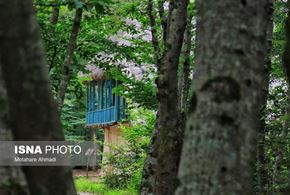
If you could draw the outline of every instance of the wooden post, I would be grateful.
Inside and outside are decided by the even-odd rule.
[[[101,110],[102,105],[101,98],[102,95],[101,90],[101,81],[98,81],[98,110]]]

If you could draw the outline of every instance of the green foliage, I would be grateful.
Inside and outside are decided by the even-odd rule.
[[[111,146],[111,153],[107,154],[105,158],[106,160],[104,165],[112,168],[112,170],[108,169],[108,172],[104,178],[104,182],[108,187],[113,188],[128,188],[134,190],[138,190],[140,186],[142,177],[142,173],[147,150],[149,143],[151,134],[154,126],[155,120],[155,115],[152,111],[145,109],[132,109],[129,113],[132,124],[129,126],[122,126],[122,134],[126,141],[126,144],[119,146]]]
[[[133,152],[129,150],[124,146],[125,147],[112,147],[112,153],[107,154],[105,158],[107,162],[108,170],[105,177],[104,178],[104,182],[108,187],[113,188],[126,188],[128,185],[129,180],[130,181],[131,177],[136,169],[137,168],[135,163],[136,153]],[[111,172],[110,168],[111,166],[112,170]]]

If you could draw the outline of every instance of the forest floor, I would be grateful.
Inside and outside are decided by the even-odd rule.
[[[113,189],[109,188],[103,183],[102,176],[100,171],[89,171],[88,173],[88,177],[86,177],[86,170],[76,169],[74,170],[73,171],[74,181],[76,186],[78,195],[134,195],[137,193],[124,189]]]

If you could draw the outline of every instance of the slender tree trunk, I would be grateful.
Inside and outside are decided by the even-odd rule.
[[[188,14],[187,23],[186,30],[185,30],[183,43],[182,56],[183,62],[182,60],[181,65],[178,83],[179,85],[179,90],[178,88],[179,94],[179,99],[178,97],[179,104],[179,108],[180,112],[185,113],[187,109],[188,105],[187,103],[188,95],[190,84],[189,73],[190,75],[190,56],[191,48],[192,40],[191,42],[192,36],[192,23],[191,25],[193,14],[191,13]]]
[[[96,170],[97,160],[97,149],[96,140],[97,142],[96,133],[96,129],[94,128],[90,128],[89,131],[89,141],[91,141],[92,142],[91,149],[93,149],[95,152],[90,156],[91,160],[89,164],[91,168],[92,171],[95,171]]]
[[[77,37],[79,32],[81,19],[83,10],[81,8],[77,8],[76,11],[75,15],[72,29],[70,39],[68,44],[64,62],[62,69],[62,74],[61,78],[59,91],[58,98],[58,110],[61,111],[63,106],[63,101],[64,103],[65,96],[70,75],[70,68],[73,56],[74,50],[75,52]]]
[[[52,8],[52,12],[50,20],[50,22],[52,25],[56,25],[58,21],[59,16],[60,6],[58,5],[57,4],[59,2],[58,0],[54,1],[56,2],[56,5],[55,4]]]
[[[259,123],[259,115],[261,104],[261,86],[263,82],[263,73],[266,51],[267,5],[267,1],[263,0],[250,1],[246,0],[241,1],[223,0],[218,1],[202,0],[197,0],[197,27],[196,60],[197,68],[194,83],[194,89],[190,103],[189,115],[188,115],[181,160],[179,171],[180,186],[175,194],[184,195],[188,194],[201,195],[244,195],[252,194],[252,164],[255,160],[256,145]]]
[[[271,57],[272,45],[273,23],[273,22],[274,0],[268,0],[269,6],[268,16],[269,20],[268,19],[267,34],[267,55],[265,60],[264,77],[263,83],[262,104],[260,119],[260,123],[258,139],[257,157],[258,161],[258,181],[259,179],[258,186],[258,194],[262,195],[266,195],[268,193],[267,189],[269,185],[269,176],[267,168],[267,161],[265,149],[265,115],[266,115],[265,111],[266,109],[269,90],[269,84],[271,68]]]
[[[52,25],[52,32],[55,33],[55,27],[57,23],[59,18],[60,6],[58,5],[59,1],[60,0],[55,0],[55,4],[52,8],[52,12],[50,20],[50,24]],[[54,44],[53,50],[53,54],[50,61],[49,62],[49,73],[51,69],[54,65],[55,60],[57,55],[58,55],[57,44]]]
[[[140,191],[140,194],[145,195],[154,193],[153,192],[153,187],[155,183],[155,174],[157,170],[157,152],[156,143],[158,134],[157,127],[157,123],[155,123],[155,125],[151,138],[147,153],[147,157],[144,165],[143,174],[143,178]],[[158,73],[159,75],[161,63],[160,62],[160,52],[161,54],[160,47],[158,37],[156,29],[156,23],[155,18],[153,12],[153,5],[154,5],[152,0],[148,0],[147,3],[147,13],[149,20],[151,29],[152,39],[152,44],[154,51],[154,59],[157,66]],[[157,80],[156,83],[158,82]]]
[[[184,134],[186,122],[186,115],[188,108],[188,96],[190,84],[189,74],[190,72],[190,56],[191,48],[192,40],[191,42],[192,36],[192,26],[191,22],[192,22],[193,13],[188,13],[186,29],[184,35],[182,54],[182,61],[180,64],[179,76],[178,81],[178,104],[179,124],[179,133],[182,138]],[[182,143],[183,139],[181,139]]]
[[[161,66],[160,65],[160,52],[159,41],[158,39],[156,22],[154,14],[154,7],[153,0],[148,0],[147,3],[147,14],[148,16],[151,29],[152,39],[152,43],[154,50],[154,54],[155,62],[157,63],[157,67]],[[161,15],[163,13],[162,11]]]
[[[0,167],[0,194],[5,195],[11,194],[12,195],[21,194],[25,195],[29,195],[30,193],[28,188],[27,183],[22,170],[21,167],[1,166]],[[7,94],[2,74],[2,70],[0,68],[0,103],[1,101],[0,108],[0,141],[12,141],[13,139],[11,130],[8,125],[8,115],[9,117],[8,111],[8,107]]]
[[[272,182],[273,186],[276,186],[280,184],[280,179],[282,167],[283,157],[283,149],[279,148],[276,153],[276,157],[274,167],[274,171],[273,178]],[[277,193],[279,192],[275,190],[275,193]]]
[[[286,110],[288,117],[287,121],[286,122],[285,127],[282,133],[284,139],[288,139],[290,135],[290,118],[289,120],[290,112],[290,68],[290,1],[288,0],[287,4],[288,6],[288,13],[286,21],[286,44],[284,53],[283,58],[283,64],[284,68],[288,83],[288,92],[287,94],[288,106]],[[283,159],[283,151],[282,151],[278,153],[280,155],[277,155],[275,165],[275,169],[279,170],[277,164],[278,159]],[[286,191],[288,191],[283,194],[285,194],[289,193],[290,189],[290,165],[287,165],[288,173],[289,171],[289,176],[288,180],[289,180],[288,186]]]
[[[178,130],[178,116],[176,117],[178,110],[176,101],[178,97],[177,76],[177,70],[179,61],[179,57],[182,45],[184,32],[186,25],[187,8],[188,0],[176,0],[170,2],[170,9],[169,13],[166,39],[165,46],[165,52],[160,62],[159,75],[157,83],[158,91],[158,99],[159,103],[157,121],[149,149],[144,169],[144,176],[141,188],[141,194],[156,194],[161,195],[163,194],[168,195],[173,194],[175,189],[177,186],[177,171],[179,162],[181,147],[181,138]]]
[[[163,33],[162,35],[164,44],[166,41],[166,37],[167,23],[166,10],[164,10],[164,3],[167,1],[165,0],[158,0],[158,12],[160,17],[161,23]],[[150,1],[152,0],[148,0]]]
[[[9,111],[13,136],[16,141],[37,141],[64,140],[64,136],[55,104],[52,97],[48,81],[48,73],[46,69],[46,64],[38,26],[33,8],[32,1],[11,0],[8,2],[2,2],[0,6],[0,62],[5,82],[8,95]],[[76,193],[72,178],[71,169],[67,167],[32,167],[26,166],[23,169],[30,191],[32,195],[75,195]]]

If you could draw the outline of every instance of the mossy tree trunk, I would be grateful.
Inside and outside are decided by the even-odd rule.
[[[190,81],[191,81],[189,77],[190,73],[190,62],[191,64],[190,54],[192,46],[192,22],[193,13],[188,13],[186,29],[184,35],[183,46],[181,56],[181,62],[179,66],[178,87],[178,103],[179,125],[179,131],[182,138],[183,136],[186,120],[186,115],[188,108],[188,96],[190,85]]]
[[[286,20],[286,42],[285,49],[283,57],[283,65],[287,80],[288,86],[287,98],[287,102],[288,106],[286,110],[286,114],[288,115],[287,119],[285,122],[285,127],[281,133],[281,137],[282,143],[288,141],[285,139],[289,139],[290,133],[290,89],[290,38],[290,1],[288,0],[287,4],[288,6],[288,14]],[[275,185],[279,185],[281,181],[281,174],[282,164],[285,153],[285,151],[281,148],[276,151],[275,169],[274,171],[273,184]],[[288,187],[284,191],[276,192],[274,193],[289,194],[290,188],[290,166],[288,162],[287,168],[289,173],[288,183]]]
[[[167,195],[172,194],[177,186],[177,173],[181,148],[181,136],[179,132],[178,109],[177,101],[178,97],[177,73],[180,54],[186,25],[187,11],[188,0],[175,0],[170,2],[168,19],[166,24],[167,26],[166,33],[165,47],[164,52],[158,64],[159,73],[157,82],[158,94],[158,100],[159,104],[158,109],[157,120],[149,148],[148,155],[145,163],[143,179],[141,189],[141,194],[163,194]]]
[[[0,3],[0,62],[7,91],[8,99],[10,122],[14,140],[19,141],[59,141],[64,140],[64,135],[61,126],[57,108],[51,94],[51,90],[49,86],[47,66],[44,53],[38,26],[33,8],[32,1],[11,0],[9,1]],[[30,191],[32,195],[76,195],[72,176],[70,167],[33,167],[25,166],[23,169]]]
[[[4,166],[0,166],[0,194],[6,195],[10,194],[14,195],[17,194],[28,195],[30,194],[27,183],[25,178],[21,167]],[[8,124],[9,124],[9,117],[8,108],[7,93],[3,78],[2,71],[0,67],[0,141],[12,141],[13,139],[11,129]]]
[[[251,1],[247,0],[238,1],[226,0],[215,1],[205,0],[197,0],[197,26],[196,49],[196,74],[193,84],[193,92],[189,110],[179,171],[179,178],[181,183],[176,193],[182,195],[190,194],[203,195],[219,195],[223,194],[236,195],[252,194],[252,176],[255,159],[257,135],[259,126],[261,102],[264,65],[266,53],[266,36],[268,4],[266,0]]]
[[[266,195],[268,193],[267,190],[269,186],[270,183],[268,171],[268,164],[266,156],[265,145],[265,141],[266,125],[265,121],[266,115],[266,110],[269,91],[269,84],[271,68],[272,39],[273,31],[273,20],[274,4],[274,0],[267,0],[269,5],[267,30],[267,41],[266,45],[267,49],[267,55],[265,59],[264,72],[264,78],[262,88],[263,92],[262,93],[262,105],[260,115],[260,124],[258,137],[257,158],[257,164],[258,186],[258,194],[262,195]]]

